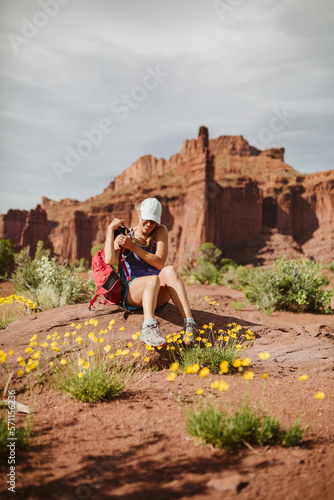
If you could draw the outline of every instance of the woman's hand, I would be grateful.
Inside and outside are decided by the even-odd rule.
[[[117,236],[116,240],[119,246],[126,249],[133,250],[133,243],[131,238],[130,235],[125,235],[121,234]]]
[[[112,229],[114,230],[120,226],[125,224],[125,219],[114,218],[112,222],[109,224],[108,229]]]

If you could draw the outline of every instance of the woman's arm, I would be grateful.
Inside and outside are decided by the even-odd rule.
[[[114,265],[118,261],[119,257],[120,247],[118,243],[119,237],[114,240],[114,230],[126,222],[122,219],[114,218],[112,222],[108,226],[106,239],[105,243],[104,248],[105,263],[109,265]]]
[[[155,242],[156,240],[156,250],[155,254],[150,253],[144,248],[140,247],[134,243],[129,235],[127,236],[119,235],[119,245],[125,248],[130,250],[135,253],[146,262],[160,270],[165,264],[167,258],[168,252],[168,231],[165,225],[159,225],[156,235]]]

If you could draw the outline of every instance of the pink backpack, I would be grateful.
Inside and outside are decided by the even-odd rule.
[[[121,285],[120,276],[121,266],[123,265],[128,281],[131,281],[129,274],[124,262],[123,256],[121,251],[119,260],[118,273],[115,272],[111,266],[105,263],[104,256],[104,248],[92,257],[92,275],[96,285],[96,290],[95,295],[91,301],[89,306],[89,310],[93,306],[99,295],[104,295],[105,299],[99,302],[105,305],[108,304],[115,305],[121,302]]]

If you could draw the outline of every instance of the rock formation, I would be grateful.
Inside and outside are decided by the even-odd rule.
[[[185,140],[181,151],[167,160],[147,155],[141,158],[113,180],[102,194],[93,197],[83,202],[68,199],[57,202],[43,197],[41,205],[30,211],[9,210],[7,214],[0,216],[0,237],[9,239],[17,249],[29,243],[33,251],[40,238],[59,259],[72,261],[82,257],[89,259],[91,247],[104,241],[107,226],[114,216],[123,217],[130,226],[137,222],[136,203],[149,196],[158,197],[164,206],[162,221],[169,228],[169,261],[180,265],[189,252],[205,241],[213,242],[225,255],[243,264],[256,263],[268,264],[284,253],[289,258],[306,255],[329,262],[334,260],[334,171],[305,175],[300,174],[284,162],[284,148],[261,151],[251,145],[241,136],[223,136],[210,140],[206,127],[200,127],[198,139]]]

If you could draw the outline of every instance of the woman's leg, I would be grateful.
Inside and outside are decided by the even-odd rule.
[[[157,306],[157,300],[160,287],[160,281],[158,276],[147,276],[143,277],[137,278],[130,284],[126,302],[127,305],[141,307],[143,308],[144,316],[144,320],[154,317],[154,312]]]
[[[174,266],[165,266],[161,271],[159,275],[160,285],[160,289],[157,302],[157,306],[163,305],[165,303],[171,298],[173,302],[180,312],[183,318],[191,318],[192,315],[184,283],[175,269]]]

